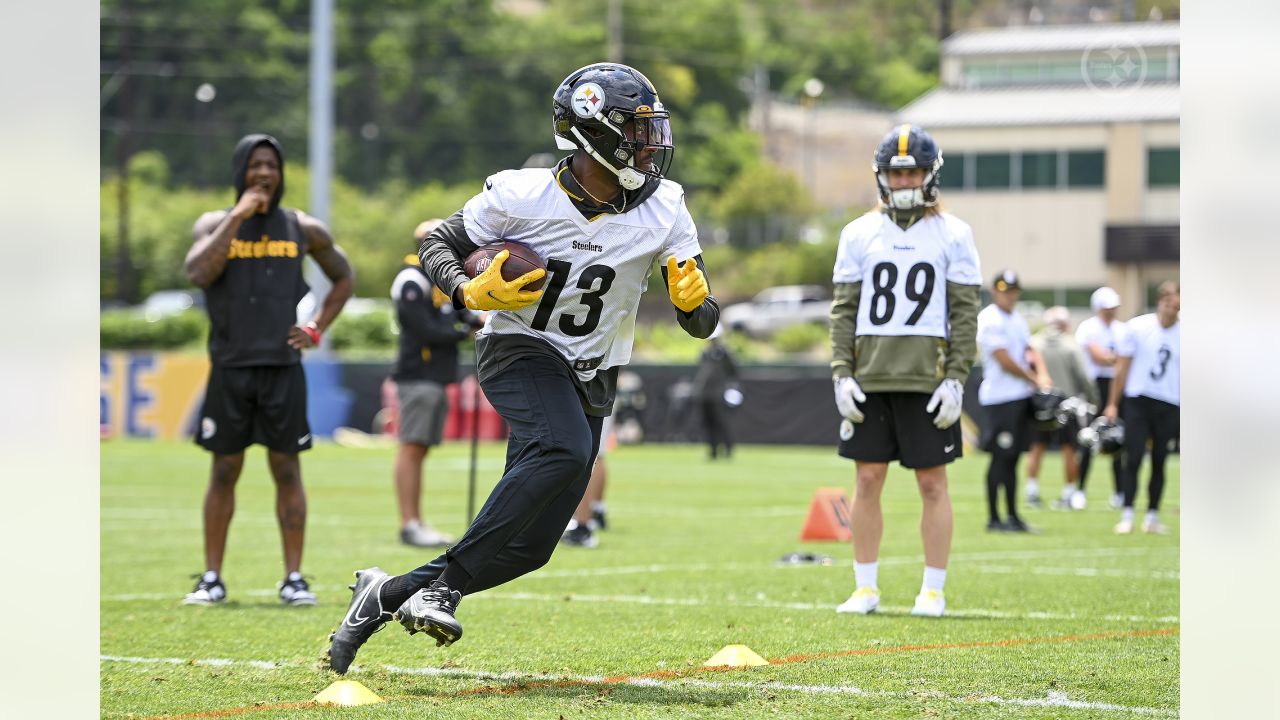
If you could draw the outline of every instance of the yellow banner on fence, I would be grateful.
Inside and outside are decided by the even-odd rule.
[[[195,426],[209,372],[208,355],[188,353],[134,352],[107,352],[100,355],[101,388],[100,393],[100,420],[104,435],[172,439],[188,437]]]

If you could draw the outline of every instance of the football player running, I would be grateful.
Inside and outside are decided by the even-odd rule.
[[[508,170],[488,177],[483,190],[427,237],[418,253],[432,283],[448,293],[456,307],[492,313],[477,337],[478,375],[484,394],[510,427],[505,472],[459,542],[433,561],[394,577],[375,567],[357,572],[350,608],[332,637],[328,655],[330,669],[345,674],[360,646],[393,615],[410,633],[425,632],[442,646],[460,639],[463,630],[455,615],[461,597],[498,586],[547,563],[585,490],[600,442],[602,422],[612,409],[618,371],[630,358],[637,305],[655,261],[660,264],[678,324],[693,337],[707,338],[718,324],[719,308],[709,291],[695,225],[685,205],[682,186],[664,178],[674,149],[669,117],[652,83],[636,69],[616,63],[596,63],[576,70],[563,81],[553,95],[553,129],[559,148],[574,151],[551,169]],[[500,273],[508,252],[497,253],[488,269],[469,280],[460,262],[477,248],[506,241],[525,243],[546,260],[547,270],[536,269],[508,283]],[[522,288],[545,275],[547,281],[537,292]]]
[[[1180,284],[1169,280],[1157,288],[1157,311],[1134,318],[1127,323],[1127,331],[1118,348],[1115,374],[1104,416],[1113,421],[1120,416],[1125,427],[1124,473],[1122,486],[1124,495],[1121,521],[1113,529],[1119,534],[1133,533],[1138,473],[1146,453],[1147,441],[1151,440],[1151,471],[1148,489],[1148,509],[1143,525],[1144,532],[1166,535],[1168,528],[1158,521],[1158,510],[1165,483],[1165,463],[1168,453],[1177,446],[1180,428]]]
[[[920,127],[904,124],[893,129],[877,146],[873,166],[882,206],[848,224],[842,231],[833,276],[835,294],[831,314],[832,369],[836,404],[843,418],[838,454],[856,462],[856,488],[852,509],[855,591],[837,612],[865,614],[878,609],[878,554],[884,526],[880,497],[891,461],[914,470],[923,504],[921,526],[925,560],[923,582],[911,614],[938,617],[946,610],[943,592],[952,536],[953,519],[945,466],[963,454],[959,423],[964,383],[975,356],[981,273],[972,231],[966,223],[942,210],[938,200],[939,172],[943,165],[942,153],[932,137]]]

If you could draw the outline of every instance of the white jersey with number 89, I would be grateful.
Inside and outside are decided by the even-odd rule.
[[[978,254],[969,225],[951,214],[941,213],[924,217],[904,231],[884,212],[872,211],[849,223],[841,234],[833,278],[834,283],[862,283],[856,323],[856,335],[949,337],[946,283],[982,285]]]
[[[481,246],[510,241],[528,245],[548,263],[542,300],[521,310],[493,312],[481,334],[519,333],[543,338],[564,356],[583,380],[590,380],[597,371],[628,363],[631,354],[636,309],[654,264],[673,254],[681,263],[701,253],[694,223],[684,203],[682,186],[666,179],[646,201],[622,214],[601,214],[589,220],[576,208],[549,169],[526,169],[498,172],[486,181],[484,191],[470,199],[463,208],[464,227],[471,240]]]

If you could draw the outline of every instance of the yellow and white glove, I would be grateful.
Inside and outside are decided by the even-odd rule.
[[[850,377],[842,377],[834,379],[834,390],[837,407],[841,415],[853,423],[861,423],[864,419],[864,413],[858,408],[857,403],[866,401],[866,396],[854,378]]]
[[[465,305],[472,310],[482,311],[503,310],[516,310],[536,303],[542,296],[544,290],[528,291],[521,289],[527,284],[535,281],[545,276],[546,271],[540,268],[533,270],[510,282],[506,281],[501,274],[502,265],[510,255],[509,251],[503,250],[494,257],[490,265],[480,274],[463,285],[463,297]]]
[[[963,386],[957,379],[949,378],[942,381],[932,395],[926,407],[926,412],[933,413],[936,408],[938,410],[933,423],[940,429],[946,429],[953,425],[960,417],[962,408]]]
[[[708,296],[709,290],[704,273],[698,267],[695,258],[688,258],[681,267],[674,256],[668,256],[667,261],[667,278],[669,295],[673,305],[682,311],[688,313],[696,309]]]

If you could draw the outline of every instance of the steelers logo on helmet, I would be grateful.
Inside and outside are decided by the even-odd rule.
[[[664,178],[674,151],[669,114],[664,108],[653,85],[643,74],[631,67],[616,63],[596,63],[578,69],[565,78],[553,96],[553,128],[558,148],[566,150],[581,150],[615,175],[623,190],[638,190],[648,181]]]
[[[594,117],[605,105],[606,96],[604,91],[597,83],[588,82],[579,86],[573,93],[571,105],[576,115],[582,118]]]

